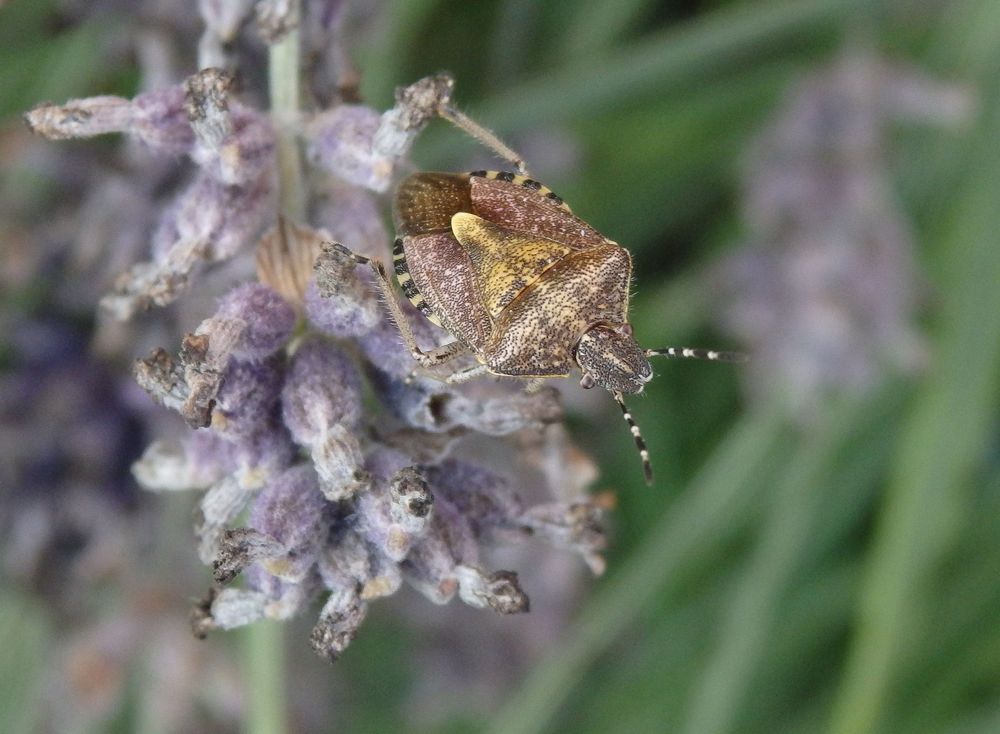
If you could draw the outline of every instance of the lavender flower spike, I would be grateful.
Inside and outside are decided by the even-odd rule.
[[[286,192],[288,171],[277,171],[277,137],[269,115],[239,102],[228,66],[248,51],[234,41],[250,20],[252,2],[199,1],[206,28],[199,52],[219,62],[176,85],[128,99],[105,96],[36,108],[25,116],[34,131],[54,139],[123,132],[160,154],[187,156],[196,168],[166,203],[150,232],[150,260],[133,265],[101,303],[120,319],[179,298],[201,267],[257,249],[253,259],[260,282],[243,282],[220,298],[215,312],[182,338],[179,351],[160,348],[135,363],[136,379],[159,403],[178,412],[197,433],[179,444],[156,441],[133,466],[133,473],[149,490],[200,490],[195,531],[199,558],[212,567],[215,585],[191,616],[195,634],[295,616],[326,594],[310,642],[320,655],[333,661],[347,649],[375,600],[395,593],[405,581],[438,605],[454,599],[503,614],[529,611],[528,596],[514,571],[488,568],[488,547],[535,536],[578,552],[597,571],[604,542],[598,505],[578,497],[593,474],[576,470],[566,479],[565,440],[540,458],[539,435],[563,417],[556,392],[486,379],[463,385],[446,384],[417,366],[378,301],[370,273],[330,244],[338,237],[363,253],[385,256],[389,240],[374,192],[387,191],[417,134],[437,115],[462,125],[465,118],[451,108],[452,78],[438,74],[397,90],[395,107],[385,112],[343,102],[301,121],[294,107],[282,119],[283,142],[302,142],[315,169],[301,181],[311,217],[276,214],[278,178]],[[448,458],[468,434],[511,437],[509,449],[544,470],[508,478],[477,460]],[[257,27],[270,41],[316,20],[317,7],[333,12],[337,3],[292,3],[276,0],[258,5]],[[439,347],[449,336],[405,303],[402,312],[421,343]],[[568,501],[528,502],[534,492],[554,494],[571,484]]]

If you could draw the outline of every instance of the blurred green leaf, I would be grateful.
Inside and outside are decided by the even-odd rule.
[[[629,627],[653,597],[660,593],[665,582],[678,583],[682,569],[730,538],[757,497],[781,433],[780,422],[775,415],[753,413],[736,426],[710,463],[627,563],[604,583],[551,657],[542,663],[527,679],[490,725],[489,732],[542,732],[584,669]]]
[[[964,184],[953,197],[952,211],[940,229],[939,252],[948,254],[940,287],[949,297],[944,301],[936,331],[934,368],[907,419],[880,522],[870,553],[858,617],[858,627],[831,725],[833,734],[866,734],[882,727],[901,660],[919,640],[928,575],[958,531],[955,521],[964,501],[964,484],[992,435],[1000,381],[1000,287],[1000,252],[995,239],[1000,227],[1000,152],[995,143],[995,131],[1000,123],[1000,102],[993,98]]]
[[[28,734],[37,730],[43,709],[42,695],[47,672],[46,662],[50,660],[50,624],[46,613],[40,602],[5,589],[0,595],[0,701],[0,732],[7,734]]]
[[[638,96],[654,91],[659,95],[677,87],[696,87],[707,78],[722,71],[742,70],[749,57],[759,64],[790,41],[803,45],[836,31],[846,12],[866,4],[859,0],[782,0],[763,4],[743,4],[703,14],[697,19],[647,36],[613,53],[598,54],[585,64],[571,64],[543,69],[534,79],[513,86],[474,107],[474,116],[504,133],[559,121],[584,119],[630,103]]]

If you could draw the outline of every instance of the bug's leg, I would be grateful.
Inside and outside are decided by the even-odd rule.
[[[407,319],[398,303],[386,268],[380,260],[355,253],[340,243],[332,243],[332,247],[342,254],[351,258],[358,264],[369,266],[374,273],[383,301],[413,358],[423,367],[433,367],[443,363],[467,350],[464,345],[456,341],[426,352],[420,349]]]
[[[496,134],[479,124],[457,109],[444,103],[438,109],[439,115],[493,151],[497,155],[513,164],[516,168],[518,173],[524,176],[529,176],[524,159],[500,140]]]
[[[747,362],[748,358],[746,354],[735,352],[682,347],[666,347],[658,349],[647,349],[644,354],[648,357],[661,356],[671,359],[692,359],[733,363]]]
[[[447,384],[460,384],[480,376],[490,374],[486,365],[475,365],[470,367],[454,372],[446,377],[444,380]]]
[[[434,360],[434,364],[441,364],[455,357],[468,353],[471,349],[465,344],[457,340],[448,343],[424,353],[428,358]]]
[[[424,357],[431,363],[423,366],[426,368],[443,364],[454,358],[468,353],[470,349],[467,345],[456,340],[423,353]],[[410,384],[416,378],[420,376],[428,376],[443,381],[447,381],[447,376],[436,375],[432,373],[422,373],[415,371],[411,371],[407,376],[405,381]]]

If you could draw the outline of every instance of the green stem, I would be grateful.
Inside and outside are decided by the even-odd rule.
[[[305,219],[305,197],[301,153],[297,136],[300,108],[300,52],[299,31],[296,27],[269,49],[269,84],[272,118],[276,129],[279,209],[280,214],[289,220],[301,222]],[[247,696],[245,730],[249,734],[283,734],[287,729],[283,627],[279,622],[262,620],[245,628],[243,641],[244,651],[245,690]],[[299,6],[296,1],[292,10],[296,23],[299,16]]]
[[[244,631],[244,648],[245,692],[247,696],[245,730],[248,734],[281,734],[287,730],[284,664],[283,626],[279,621],[263,620],[246,627]]]
[[[305,217],[305,194],[303,186],[302,160],[297,133],[301,105],[300,84],[300,42],[299,31],[297,26],[282,39],[269,48],[269,84],[272,116],[277,132],[277,156],[280,212],[284,217],[301,223]],[[298,16],[298,6],[293,12]]]

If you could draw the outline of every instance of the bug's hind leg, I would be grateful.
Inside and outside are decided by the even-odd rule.
[[[465,114],[448,104],[442,104],[438,109],[439,115],[490,149],[497,155],[513,164],[522,176],[529,176],[524,159],[508,146],[494,133],[473,120]]]
[[[423,367],[428,368],[440,365],[468,351],[468,346],[458,341],[454,341],[437,348],[425,352],[418,345],[410,325],[396,298],[388,273],[383,263],[377,258],[371,258],[355,253],[341,243],[331,243],[331,249],[347,259],[352,259],[355,263],[369,266],[374,273],[383,301],[413,358]]]

